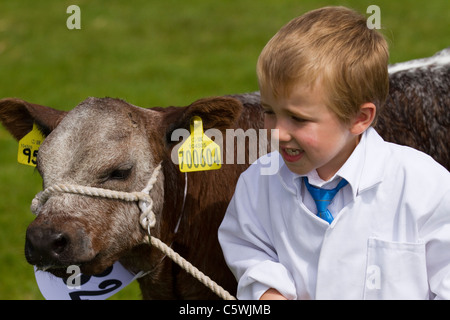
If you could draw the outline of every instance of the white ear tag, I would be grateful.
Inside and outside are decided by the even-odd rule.
[[[38,286],[45,299],[50,300],[104,300],[121,290],[141,275],[141,272],[136,275],[127,270],[118,262],[117,262],[100,274],[92,276],[87,276],[80,273],[76,266],[69,277],[66,281],[51,274],[51,273],[35,269],[35,275]]]

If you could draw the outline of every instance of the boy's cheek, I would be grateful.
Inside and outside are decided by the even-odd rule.
[[[311,151],[320,148],[319,140],[317,136],[313,133],[309,131],[303,130],[301,136],[297,131],[296,140],[302,148],[303,150],[307,150]]]

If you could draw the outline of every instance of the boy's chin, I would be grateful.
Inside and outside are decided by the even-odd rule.
[[[316,168],[313,167],[305,166],[305,165],[300,162],[302,161],[294,162],[289,162],[284,159],[284,161],[289,170],[294,173],[300,175],[305,175]]]

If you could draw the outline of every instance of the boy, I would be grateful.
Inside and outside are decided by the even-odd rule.
[[[427,155],[410,148],[385,142],[371,126],[388,94],[388,48],[385,40],[377,31],[368,29],[364,16],[344,7],[327,7],[307,13],[284,26],[268,43],[259,57],[257,70],[266,129],[278,129],[280,152],[275,152],[256,162],[240,177],[235,193],[219,230],[219,238],[227,263],[237,279],[239,299],[421,299],[437,298],[450,299],[450,173]],[[261,166],[271,157],[281,157],[278,172],[272,175],[261,175]]]

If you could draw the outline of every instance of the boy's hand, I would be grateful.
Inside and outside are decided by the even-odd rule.
[[[260,300],[287,300],[284,296],[275,289],[271,288],[270,287],[260,298]]]

